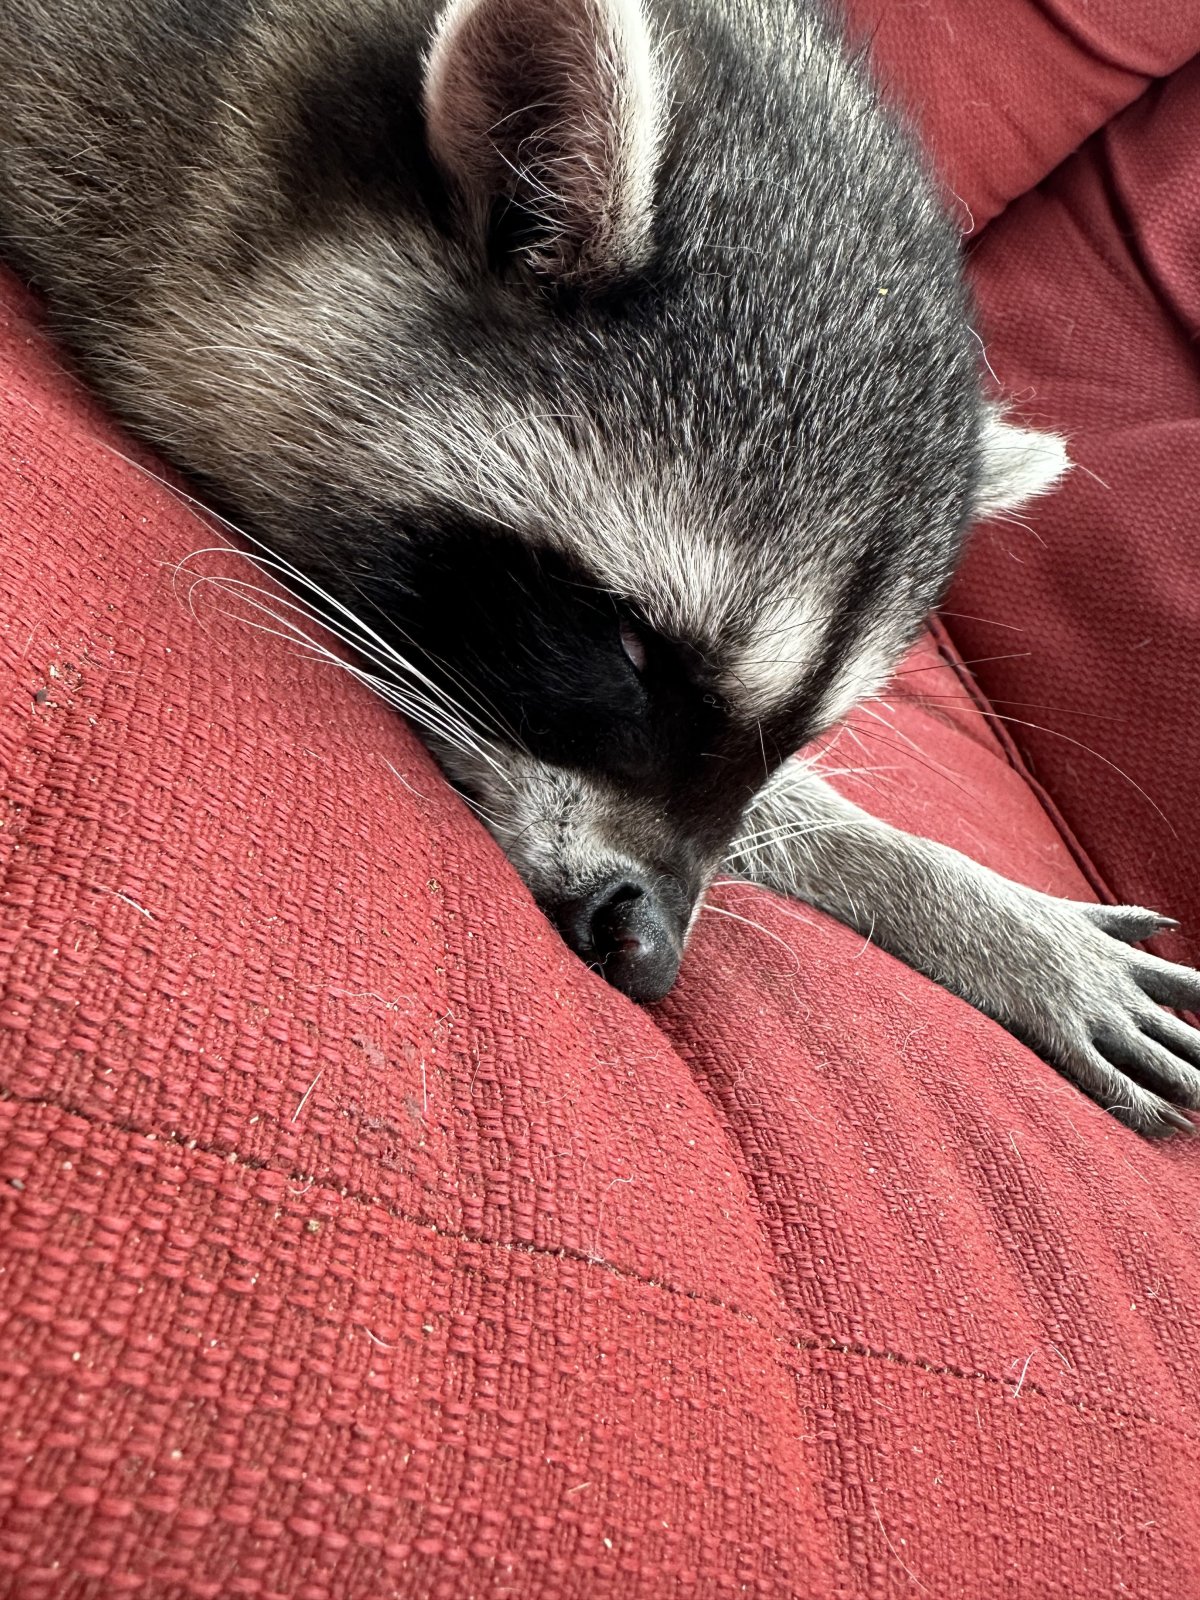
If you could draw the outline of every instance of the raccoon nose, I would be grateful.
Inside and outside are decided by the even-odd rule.
[[[622,877],[606,881],[587,895],[561,904],[553,918],[566,943],[590,965],[597,967],[608,982],[634,1000],[643,1003],[661,998],[669,991],[677,975],[683,950],[668,910],[651,888],[635,879]]]

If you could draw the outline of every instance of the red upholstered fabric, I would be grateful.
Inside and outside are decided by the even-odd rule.
[[[1031,514],[1031,533],[1007,523],[980,531],[953,595],[950,630],[966,656],[981,659],[978,680],[1088,853],[1108,896],[1168,909],[1184,926],[1154,947],[1177,960],[1200,960],[1200,854],[1188,840],[1200,784],[1200,743],[1180,714],[1200,690],[1200,572],[1194,530],[1200,510],[1200,385],[1194,343],[1200,326],[1200,58],[1200,7],[1121,0],[896,4],[849,0],[850,32],[872,40],[872,58],[923,127],[944,179],[964,203],[964,230],[975,232],[1097,130],[1084,149],[974,242],[972,272],[990,364],[1028,421],[1066,431],[1079,472]],[[1171,74],[1108,125],[1108,120],[1156,78]]]
[[[20,1600],[392,1600],[667,1600],[752,1595],[764,1600],[1178,1599],[1200,1592],[1200,1452],[1194,1369],[1200,1326],[1200,1146],[1140,1144],[991,1023],[825,918],[738,885],[718,890],[671,997],[648,1016],[612,993],[568,955],[408,730],[342,675],[253,630],[177,567],[213,537],[171,494],[113,452],[130,448],[61,374],[21,295],[6,283],[0,304],[0,1588]],[[1065,372],[1071,431],[1125,463],[1092,544],[1063,544],[1010,618],[1015,564],[988,551],[1013,530],[987,532],[948,623],[974,658],[1008,655],[1018,626],[1078,693],[1124,613],[1054,610],[1046,596],[1090,607],[1077,573],[1100,573],[1113,597],[1143,580],[1125,537],[1186,514],[1192,485],[1161,440],[1138,474],[1134,395],[1168,431],[1195,414],[1178,344],[1151,315],[1133,271],[1163,260],[1162,230],[1096,269],[1090,251],[1038,253],[1091,217],[1088,154],[1075,202],[1065,175],[987,234],[977,267],[1005,376],[1042,393]],[[1074,848],[1018,760],[982,721],[968,676],[929,642],[825,757],[866,804],[1048,890],[1084,895],[1093,854],[1115,873],[1152,837],[1140,813],[1106,826],[1115,791],[1034,753],[1082,842]],[[1080,315],[1115,318],[1104,364],[1052,332],[1057,277],[1077,280]],[[1119,683],[1162,734],[1186,646],[1161,654],[1153,681]],[[1154,164],[1127,177],[1150,217]]]
[[[1138,97],[1152,80],[1168,75],[1200,51],[1200,8],[1184,0],[933,0],[842,0],[850,37],[869,45],[870,57],[893,100],[905,108],[920,129],[942,178],[962,203],[964,229],[980,229],[1012,200],[1031,188],[1115,114]]]
[[[1014,715],[1040,725],[1017,729],[1022,746],[1119,898],[1160,905],[1186,924],[1172,946],[1177,958],[1200,959],[1200,852],[1195,848],[1200,746],[1192,712],[1200,696],[1200,378],[1195,345],[1200,326],[1200,58],[1130,108],[1039,190],[1022,200],[982,238],[974,258],[974,275],[993,367],[1027,414],[1067,431],[1078,469],[1065,489],[1036,510],[1033,535],[1010,525],[982,530],[955,593],[953,608],[1007,622],[1022,647],[1012,658],[980,666],[981,682]],[[971,655],[986,654],[996,632],[965,620],[952,624]]]
[[[786,1364],[769,1253],[757,1238],[751,1196],[698,1085],[649,1019],[582,974],[404,725],[337,672],[309,664],[189,593],[173,566],[213,537],[164,492],[112,453],[117,440],[72,395],[20,315],[6,308],[3,341],[3,964],[3,1463],[0,1568],[22,1596],[154,1594],[365,1597],[385,1593],[713,1593],[737,1572],[792,1574],[804,1592],[825,1592],[818,1478]]]
[[[0,1570],[21,1597],[226,1597],[823,1595],[980,1594],[1181,1595],[1200,1568],[1200,1541],[1186,1512],[1198,1486],[1191,1365],[1197,1335],[1195,1153],[1143,1148],[991,1024],[823,918],[734,885],[720,892],[671,999],[647,1018],[569,958],[410,734],[345,678],[226,617],[175,568],[212,536],[161,488],[113,453],[114,434],[66,383],[10,293],[3,327],[3,991],[0,997],[3,1458],[0,1462]],[[1060,836],[976,713],[965,683],[927,645],[887,701],[829,752],[878,808],[1059,892],[1086,892]]]

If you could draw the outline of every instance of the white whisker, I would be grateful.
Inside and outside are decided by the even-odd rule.
[[[281,576],[331,610],[333,617],[318,609],[308,597],[283,598],[260,590],[278,605],[310,618],[362,656],[387,669],[406,686],[404,714],[421,723],[427,732],[445,737],[447,742],[484,760],[505,782],[508,778],[470,724],[460,703],[345,605],[287,559],[254,536],[120,451],[112,453],[256,548],[246,552],[229,543],[192,552],[173,568],[175,579],[187,572],[188,563],[205,554],[233,554],[270,573]],[[295,638],[381,694],[378,682],[362,674],[277,615],[274,619],[290,629]],[[194,584],[203,581],[227,588],[254,588],[246,580],[189,574]],[[394,695],[382,696],[395,705]],[[451,736],[450,728],[458,729],[458,737]]]
[[[424,674],[416,674],[423,682],[417,688],[398,678],[383,678],[343,659],[310,635],[291,617],[281,616],[274,606],[309,616],[300,606],[244,580],[218,575],[195,575],[192,589],[206,583],[277,625],[273,628],[239,613],[221,612],[232,621],[300,647],[303,651],[346,672],[430,734],[466,754],[481,758],[503,777],[503,771],[467,721],[458,712],[454,702],[442,693],[443,705],[423,691]],[[319,626],[326,626],[320,616],[309,617]]]
[[[786,822],[764,828],[753,833],[740,835],[732,841],[726,855],[733,856],[758,854],[773,846],[818,834],[850,831],[861,825],[855,820],[840,820],[835,822],[821,823],[806,823]]]
[[[792,958],[795,963],[795,972],[799,973],[801,969],[801,962],[795,950],[782,937],[760,923],[723,908],[706,902],[701,908],[701,912],[721,915],[758,931],[782,946]]]

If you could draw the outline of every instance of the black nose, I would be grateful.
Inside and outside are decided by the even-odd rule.
[[[639,1003],[651,1001],[666,995],[676,978],[682,954],[682,939],[675,920],[659,896],[648,885],[630,877],[608,879],[586,895],[560,903],[550,914],[567,944],[590,965],[598,969],[609,983]]]

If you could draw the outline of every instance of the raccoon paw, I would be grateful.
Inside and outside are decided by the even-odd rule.
[[[1200,1032],[1162,1008],[1200,1009],[1200,973],[1128,946],[1179,924],[1142,908],[1059,902],[1055,905],[1054,959],[1048,962],[1036,999],[1032,996],[1039,974],[1032,972],[1019,1009],[1026,1014],[1007,1020],[1010,1027],[1128,1127],[1151,1137],[1198,1130],[1183,1110],[1200,1111]]]

